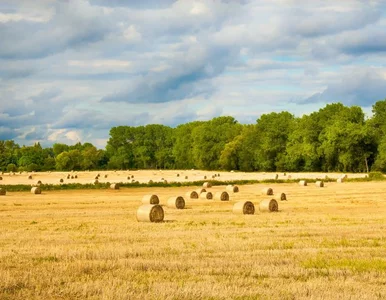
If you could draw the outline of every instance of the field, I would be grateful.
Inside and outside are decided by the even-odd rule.
[[[231,201],[186,199],[186,209],[178,210],[165,207],[165,223],[138,223],[135,214],[143,195],[156,193],[164,205],[170,196],[184,195],[195,187],[151,188],[122,188],[118,190],[91,190],[45,191],[40,195],[23,192],[10,192],[0,198],[0,299],[386,299],[386,184],[382,182],[328,182],[323,189],[311,184],[304,187],[294,183],[242,185],[239,193],[231,194]],[[275,193],[285,192],[289,201],[279,201],[279,213],[263,213],[258,211],[258,202],[269,197],[260,194],[263,187],[272,187]],[[11,176],[4,174],[1,184],[11,181],[15,184],[38,180],[55,182],[66,174],[34,174],[32,181],[23,174]],[[232,205],[239,200],[251,200],[257,208],[256,215],[233,215]],[[176,177],[176,171],[144,173],[132,172],[139,181],[160,178],[170,179]],[[200,181],[205,174],[209,177],[213,173],[201,171],[186,171],[178,177],[189,176],[189,180],[196,176]],[[129,172],[110,172],[105,180],[120,182]],[[258,175],[221,172],[220,178],[224,180]],[[90,183],[96,172],[79,173],[79,179]],[[293,178],[320,177],[325,174],[291,174]],[[221,191],[225,186],[214,186],[210,191]],[[274,174],[260,174],[257,176],[271,178]]]

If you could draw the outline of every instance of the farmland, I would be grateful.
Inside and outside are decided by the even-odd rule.
[[[258,203],[269,196],[261,196],[261,191],[267,184],[240,185],[240,192],[231,195],[231,201],[186,199],[186,209],[178,210],[164,207],[165,219],[164,223],[138,223],[135,214],[143,194],[158,194],[162,206],[170,196],[185,195],[192,187],[143,188],[112,190],[88,190],[48,191],[36,196],[27,192],[14,192],[0,197],[0,279],[0,299],[7,299],[81,299],[230,299],[331,299],[336,298],[381,299],[386,296],[385,222],[386,208],[385,194],[386,188],[383,182],[330,182],[322,189],[314,185],[300,186],[295,183],[269,184],[275,193],[286,192],[288,201],[279,201],[279,213],[263,213],[258,211]],[[256,215],[232,215],[232,205],[239,200],[251,200],[257,208]],[[46,181],[59,174],[46,174],[40,178]],[[222,191],[225,186],[213,186],[210,191]],[[236,177],[243,174],[223,174],[219,177]]]

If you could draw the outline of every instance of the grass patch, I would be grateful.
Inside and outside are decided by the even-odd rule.
[[[329,259],[322,257],[315,257],[317,258],[308,259],[302,262],[302,266],[307,269],[348,269],[352,271],[357,273],[372,272],[372,271],[379,272],[386,272],[386,260],[378,259],[349,259],[345,258],[343,259]]]

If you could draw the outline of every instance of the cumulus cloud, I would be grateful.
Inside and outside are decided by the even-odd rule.
[[[381,63],[386,57],[386,20],[384,14],[386,7],[382,1],[366,1],[356,0],[338,1],[246,0],[241,1],[219,0],[212,1],[168,0],[163,1],[83,0],[76,1],[46,0],[37,1],[17,0],[0,3],[0,138],[13,138],[22,143],[37,141],[43,143],[87,141],[103,144],[111,127],[123,125],[135,126],[156,123],[172,126],[196,120],[204,120],[221,115],[231,115],[243,122],[250,123],[263,113],[284,110],[297,114],[310,112],[329,102],[339,101],[349,105],[369,106],[376,101],[385,98],[385,68]]]

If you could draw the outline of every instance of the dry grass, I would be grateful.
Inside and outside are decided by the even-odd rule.
[[[11,192],[0,199],[0,299],[351,299],[386,299],[386,241],[385,237],[386,187],[383,182],[330,183],[323,190],[313,185],[301,187],[297,184],[272,184],[272,188],[286,191],[289,201],[280,202],[278,213],[261,213],[257,210],[255,215],[236,215],[231,212],[235,202],[243,200],[251,201],[256,205],[267,196],[259,195],[263,185],[242,186],[241,192],[233,195],[231,201],[217,202],[199,199],[186,199],[186,209],[178,210],[165,207],[165,223],[140,223],[136,221],[136,211],[144,194],[158,194],[162,206],[170,196],[187,193],[192,188],[147,188],[111,190],[44,191],[41,195]],[[211,191],[220,191],[221,187],[213,187]]]

